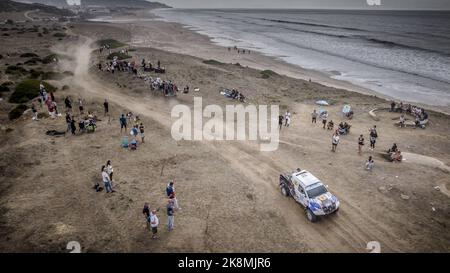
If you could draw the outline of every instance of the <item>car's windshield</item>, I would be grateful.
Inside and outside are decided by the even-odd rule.
[[[325,186],[321,185],[311,189],[307,190],[308,197],[310,198],[314,198],[328,192],[327,188]]]

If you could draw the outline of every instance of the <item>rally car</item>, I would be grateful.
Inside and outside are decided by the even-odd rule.
[[[298,170],[290,174],[281,174],[279,183],[281,192],[286,197],[291,196],[305,208],[306,214],[309,221],[314,222],[318,220],[320,216],[328,215],[337,212],[339,209],[340,203],[336,196],[330,193],[325,185],[321,181],[306,170]]]

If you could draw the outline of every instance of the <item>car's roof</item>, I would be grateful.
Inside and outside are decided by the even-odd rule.
[[[297,172],[292,174],[292,176],[296,178],[302,185],[303,187],[307,187],[317,183],[321,183],[321,181],[316,177],[309,172],[304,170],[303,171]]]

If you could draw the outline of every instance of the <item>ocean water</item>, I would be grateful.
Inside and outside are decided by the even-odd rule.
[[[208,10],[163,9],[152,11],[165,21],[181,23],[190,29],[210,37],[213,42],[224,47],[236,46],[279,58],[292,64],[326,73],[332,78],[344,80],[398,100],[403,100],[438,106],[450,107],[450,12],[438,11],[365,11],[323,10]]]

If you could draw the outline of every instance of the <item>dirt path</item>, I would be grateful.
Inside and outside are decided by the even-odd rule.
[[[399,251],[408,247],[401,245],[399,240],[367,213],[352,204],[342,197],[342,208],[338,215],[324,220],[316,224],[312,224],[307,221],[301,208],[293,200],[282,197],[278,189],[277,182],[279,171],[285,169],[281,152],[274,156],[262,155],[252,145],[239,142],[224,143],[202,142],[215,155],[224,159],[228,162],[228,167],[238,172],[246,182],[256,189],[261,204],[282,213],[285,222],[291,232],[290,237],[299,238],[306,243],[306,249],[310,251],[365,252],[366,243],[375,240],[380,241],[385,251]],[[156,121],[167,130],[170,130],[171,123],[170,116],[170,103],[158,100],[145,98],[136,98],[125,96],[119,91],[103,85],[87,72],[90,65],[91,39],[86,39],[84,43],[68,51],[76,60],[75,74],[73,79],[76,86],[87,95],[102,99],[107,96],[110,101],[126,109],[132,106],[134,110]],[[302,146],[281,140],[281,144]]]
[[[35,10],[27,11],[24,13],[24,17],[29,20],[32,21],[36,21],[35,19],[29,16],[30,13],[37,12],[40,10],[38,9]]]

